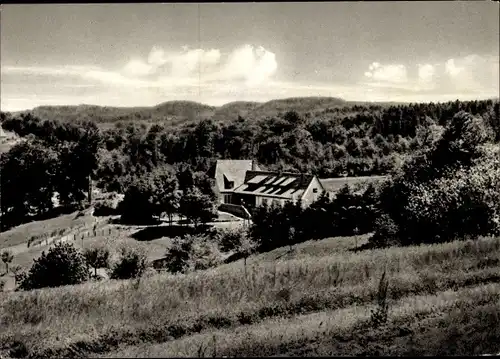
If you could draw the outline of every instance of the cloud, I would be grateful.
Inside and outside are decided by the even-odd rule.
[[[368,66],[368,71],[364,72],[364,80],[359,84],[371,88],[383,89],[387,95],[394,96],[398,93],[400,97],[404,96],[418,98],[434,96],[436,102],[438,98],[481,98],[498,96],[499,90],[499,60],[498,56],[472,54],[464,57],[449,58],[444,61],[410,65],[396,64],[382,64],[375,61]],[[409,73],[415,74],[410,77]],[[411,69],[408,73],[407,68]]]
[[[374,62],[369,65],[369,70],[364,73],[366,77],[374,80],[391,83],[403,83],[407,81],[407,71],[405,66],[400,64],[394,64],[382,65],[378,62]]]
[[[151,74],[154,69],[154,67],[150,64],[146,63],[143,61],[139,59],[132,59],[124,68],[124,72],[129,75],[134,76],[145,76]]]
[[[435,73],[435,69],[433,65],[429,64],[418,64],[418,80],[423,83],[425,84],[430,83],[434,80],[433,79]]]
[[[48,67],[38,66],[1,66],[1,70],[2,74],[18,74],[25,75],[60,76],[80,76],[87,71],[96,70],[100,67],[92,66],[84,66],[64,65],[61,66]]]
[[[47,67],[41,66],[1,66],[2,75],[12,79],[7,83],[2,82],[2,90],[12,94],[9,102],[2,96],[2,106],[7,103],[20,105],[19,99],[28,91],[38,96],[28,97],[38,104],[46,104],[56,100],[46,94],[54,90],[63,93],[62,88],[87,88],[101,95],[94,97],[85,97],[94,101],[121,102],[128,105],[149,103],[154,99],[158,102],[174,99],[194,99],[208,98],[212,95],[237,98],[262,97],[278,68],[278,64],[274,53],[260,46],[244,45],[225,53],[218,49],[207,49],[183,47],[176,51],[155,46],[143,57],[128,59],[121,68],[115,69],[82,65],[77,66],[59,65]],[[67,96],[60,99],[66,104],[68,100]]]
[[[165,54],[164,50],[159,47],[155,46],[154,46],[150,52],[147,60],[150,65],[157,66],[157,67],[162,65],[166,62],[165,58]]]
[[[230,81],[245,86],[252,86],[259,85],[271,79],[278,67],[275,54],[259,46],[245,45],[235,49],[231,53],[223,55],[219,49],[189,49],[186,45],[178,52],[167,51],[157,46],[152,48],[146,60],[136,59],[130,60],[121,71],[122,74],[136,78],[156,75],[158,80],[165,82],[169,79],[175,82],[187,83],[191,80],[202,82]]]
[[[275,79],[278,69],[278,58],[275,53],[260,46],[244,45],[227,52],[213,48],[203,49],[184,46],[176,51],[155,46],[141,57],[125,58],[122,65],[114,69],[91,65],[19,66],[1,66],[1,105],[3,110],[18,110],[41,105],[76,104],[84,103],[113,106],[148,106],[171,100],[191,100],[217,105],[233,101],[265,101],[278,98],[306,96],[326,96],[341,97],[347,100],[370,101],[447,101],[459,98],[463,100],[499,96],[499,56],[473,55],[449,58],[439,61],[432,59],[420,64],[408,62],[403,64],[396,61],[387,63],[372,62],[364,69],[359,69],[359,82],[355,74],[349,84],[328,83],[324,81],[313,83],[314,73],[306,82],[279,80]],[[324,70],[335,72],[334,68]]]
[[[478,92],[486,90],[495,91],[498,97],[499,77],[499,66],[500,60],[498,55],[494,56],[481,56],[473,54],[460,58],[451,58],[446,61],[444,68],[445,73],[450,84],[455,88],[462,91],[473,91]]]
[[[447,60],[445,64],[445,72],[449,75],[453,77],[457,76],[461,72],[462,72],[464,68],[462,67],[458,67],[455,65],[455,61],[452,57],[452,59]]]

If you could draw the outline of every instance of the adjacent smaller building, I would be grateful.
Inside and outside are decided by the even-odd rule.
[[[333,199],[338,191],[347,184],[352,190],[356,191],[361,188],[365,188],[369,184],[378,184],[383,182],[387,180],[390,176],[362,176],[358,177],[344,177],[330,178],[320,179],[328,197]]]

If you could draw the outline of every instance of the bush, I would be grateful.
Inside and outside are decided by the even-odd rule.
[[[192,244],[191,236],[187,235],[185,238],[175,237],[171,244],[167,249],[164,260],[163,265],[164,268],[173,273],[183,273],[187,271],[189,265],[188,263],[190,256]]]
[[[222,254],[218,246],[217,242],[211,240],[205,236],[194,236],[188,235],[183,238],[175,238],[171,245],[167,250],[164,260],[164,267],[169,271],[173,273],[185,273],[190,271],[207,269],[222,264]]]
[[[375,184],[363,185],[358,192],[347,185],[343,186],[336,194],[335,198],[331,200],[324,194],[307,208],[302,208],[300,202],[294,204],[289,202],[284,205],[259,206],[254,211],[252,218],[251,236],[260,242],[260,251],[265,251],[284,246],[303,242],[312,239],[319,239],[338,236],[348,236],[373,232],[374,222],[379,212],[379,186]]]
[[[20,265],[13,265],[15,266],[11,266],[10,271],[14,276],[15,282],[16,287],[17,285],[17,283],[23,281],[21,280],[25,278],[21,276],[24,274],[25,276],[26,274],[23,269]]]
[[[84,254],[85,259],[88,265],[95,269],[94,276],[97,276],[97,268],[108,268],[109,262],[110,253],[108,249],[103,247],[96,247],[94,248],[89,248],[85,249]]]
[[[122,249],[121,256],[118,262],[114,264],[110,274],[110,279],[125,279],[136,278],[141,277],[146,269],[147,265],[147,258],[145,254],[141,251],[134,249],[129,249],[126,248]]]
[[[35,259],[33,265],[26,276],[20,284],[20,288],[26,290],[48,287],[53,287],[83,283],[88,279],[89,275],[86,263],[82,254],[76,250],[72,244],[66,243],[58,243],[49,249],[47,253],[43,252],[39,258]]]
[[[22,289],[21,285],[28,275],[28,272],[24,270],[22,270],[14,274],[16,289],[16,291]]]
[[[246,230],[242,228],[237,228],[235,229],[227,229],[221,230],[218,234],[218,238],[217,238],[221,251],[226,252],[237,250],[240,246],[242,242],[242,238],[246,235]]]
[[[371,311],[371,323],[374,328],[377,328],[387,323],[389,311],[388,300],[388,289],[389,283],[386,277],[386,271],[384,270],[379,283],[377,294],[377,304],[376,308]]]
[[[2,252],[0,256],[3,263],[5,264],[6,268],[6,273],[10,272],[9,271],[9,265],[12,261],[14,257],[13,258],[13,254],[10,251],[6,250]]]
[[[191,250],[188,261],[188,270],[191,271],[199,270],[203,270],[215,267],[222,264],[222,254],[218,246],[215,242],[207,240],[204,238],[197,237],[192,243]]]
[[[388,214],[383,214],[375,220],[374,228],[375,232],[373,236],[370,238],[370,242],[379,247],[388,246],[397,243],[399,233],[399,229],[397,225],[394,221]]]

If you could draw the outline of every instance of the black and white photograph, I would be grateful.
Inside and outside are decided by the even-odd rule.
[[[500,2],[480,1],[419,1],[100,3],[13,3],[0,5],[0,359],[69,358],[439,356],[500,356]]]

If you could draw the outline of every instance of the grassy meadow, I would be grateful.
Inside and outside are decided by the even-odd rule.
[[[82,216],[78,216],[78,212],[66,214],[57,217],[44,220],[35,221],[17,226],[4,232],[0,233],[0,250],[12,247],[26,248],[27,243],[30,242],[36,243],[38,241],[42,241],[48,238],[56,236],[62,236],[73,230],[86,228],[89,229],[96,223],[96,218],[88,214],[83,214]]]
[[[497,339],[500,334],[500,238],[482,238],[477,241],[457,241],[445,244],[371,250],[356,252],[350,250],[367,240],[360,236],[307,242],[296,246],[292,252],[284,248],[248,258],[246,270],[242,260],[205,271],[177,275],[161,274],[145,277],[138,280],[91,282],[81,285],[12,293],[0,293],[0,353],[5,357],[58,357],[62,356],[127,357],[187,356],[332,355],[430,355],[499,353],[500,345]],[[388,322],[378,328],[371,323],[371,311],[377,307],[376,301],[381,274],[386,271],[388,280]]]

